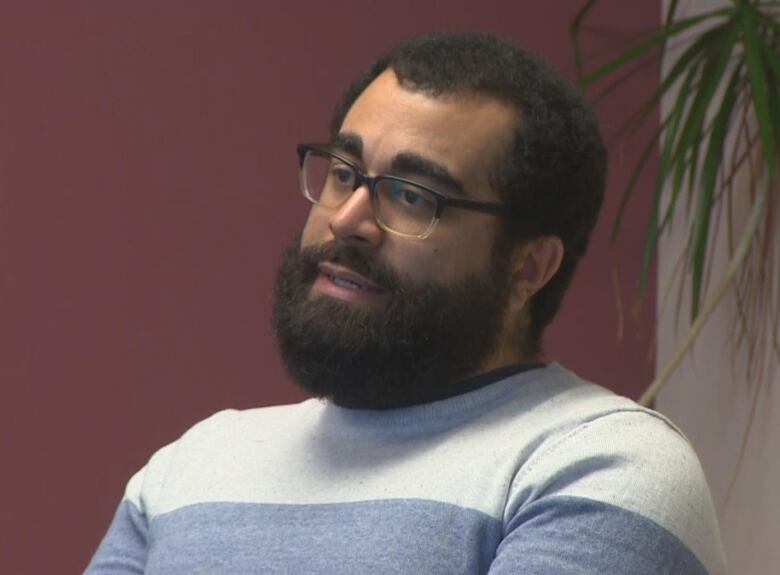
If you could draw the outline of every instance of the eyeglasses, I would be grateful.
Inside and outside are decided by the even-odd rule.
[[[369,176],[353,161],[331,150],[326,146],[315,144],[300,144],[297,148],[300,161],[300,184],[304,196],[314,204],[328,208],[339,208],[361,185],[366,185],[370,193],[374,216],[378,225],[386,231],[402,236],[424,239],[431,234],[446,207],[458,208],[496,215],[506,214],[506,208],[503,204],[482,202],[451,198],[416,182],[398,176],[386,175]]]

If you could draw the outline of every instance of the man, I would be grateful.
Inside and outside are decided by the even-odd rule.
[[[333,119],[329,143],[299,145],[302,193],[314,204],[301,234],[285,257],[277,278],[274,309],[274,332],[291,378],[318,397],[297,405],[217,413],[159,452],[132,479],[109,531],[88,568],[88,573],[358,573],[471,574],[668,573],[693,575],[724,572],[711,499],[695,454],[676,428],[663,417],[578,378],[557,364],[540,363],[542,331],[553,317],[586,245],[603,197],[606,157],[596,123],[577,91],[544,64],[516,46],[483,34],[437,34],[405,41],[378,61],[347,91]]]

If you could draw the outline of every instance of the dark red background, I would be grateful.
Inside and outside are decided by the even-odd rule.
[[[307,206],[298,194],[294,144],[323,137],[334,101],[354,75],[402,36],[440,29],[486,30],[507,36],[539,52],[573,78],[573,60],[568,28],[581,1],[443,2],[396,0],[387,4],[345,1],[278,3],[250,1],[41,2],[5,1],[0,9],[0,450],[0,572],[5,574],[80,573],[103,534],[130,474],[155,450],[201,418],[223,407],[247,407],[297,400],[304,396],[288,383],[278,361],[268,327],[271,284],[281,252],[302,222]],[[642,139],[618,135],[631,110],[655,86],[657,70],[650,66],[596,106],[611,150],[611,173],[607,204],[592,247],[548,339],[548,356],[622,393],[635,396],[653,375],[650,361],[652,305],[637,322],[629,318],[619,339],[612,265],[620,267],[624,299],[631,297],[642,239],[645,199],[633,206],[617,252],[609,251],[607,235],[619,194],[642,147]],[[659,20],[659,3],[602,0],[587,34],[593,51],[618,46]]]

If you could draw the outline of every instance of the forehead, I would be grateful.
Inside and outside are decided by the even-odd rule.
[[[442,165],[462,182],[471,195],[485,199],[493,199],[497,197],[490,189],[490,175],[512,142],[512,136],[519,121],[519,115],[512,105],[492,96],[481,94],[460,94],[433,96],[400,84],[393,70],[386,70],[375,79],[357,99],[345,117],[339,133],[345,136],[356,136],[362,142],[361,159],[368,171],[382,171],[387,169],[397,155],[405,153],[415,154]]]

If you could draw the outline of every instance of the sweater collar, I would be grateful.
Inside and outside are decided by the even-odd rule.
[[[458,382],[451,387],[451,393],[441,398],[417,405],[384,410],[357,409],[340,407],[327,400],[310,400],[314,406],[318,404],[325,409],[321,414],[320,424],[327,426],[335,424],[339,426],[369,428],[373,429],[380,428],[388,432],[394,429],[405,429],[410,433],[414,433],[414,428],[419,424],[430,425],[437,421],[446,426],[453,425],[462,417],[470,417],[479,412],[505,402],[508,394],[515,394],[527,383],[534,382],[542,384],[550,378],[555,377],[559,370],[557,364],[525,363],[498,368]]]

